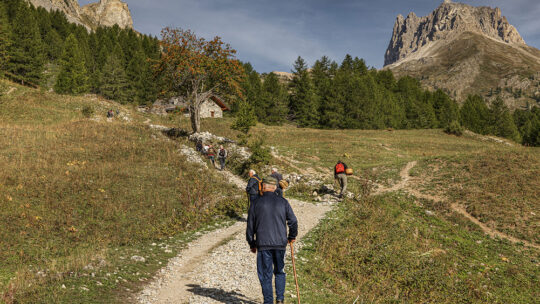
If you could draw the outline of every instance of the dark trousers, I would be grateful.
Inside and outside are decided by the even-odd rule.
[[[284,300],[284,296],[286,281],[286,275],[284,271],[284,264],[285,250],[264,250],[258,251],[257,258],[257,271],[261,286],[264,299],[264,304],[273,304],[273,296],[274,294],[272,284],[273,275],[275,275],[276,300]]]
[[[226,161],[225,158],[219,158],[220,166],[220,167],[222,171],[224,170]]]
[[[260,197],[259,195],[249,195],[248,193],[248,204],[247,208],[248,212],[250,207],[256,199]]]

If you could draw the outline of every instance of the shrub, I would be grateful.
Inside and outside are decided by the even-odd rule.
[[[86,105],[88,106],[84,106],[81,111],[84,117],[89,118],[93,115],[95,111],[94,111],[93,107]]]
[[[257,139],[249,145],[249,150],[250,148],[252,154],[248,160],[244,163],[241,169],[242,173],[246,173],[250,169],[254,169],[260,171],[264,166],[269,164],[272,157],[269,149],[264,146],[264,141],[261,139]]]
[[[7,87],[5,83],[1,81],[0,82],[0,97],[5,95],[7,90]]]
[[[445,128],[444,132],[448,134],[456,135],[457,136],[461,136],[463,133],[463,128],[458,122],[454,120]]]

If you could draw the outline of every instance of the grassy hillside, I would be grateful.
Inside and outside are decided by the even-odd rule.
[[[445,208],[425,202],[422,207],[415,198],[402,195],[385,195],[362,201],[345,203],[324,223],[312,234],[305,247],[297,257],[302,300],[306,303],[365,303],[537,303],[540,293],[537,287],[540,283],[540,256],[538,251],[529,250],[503,241],[488,238],[466,219],[447,212]],[[289,277],[289,294],[295,294],[293,280]]]
[[[254,137],[261,137],[282,156],[272,161],[285,173],[295,172],[317,177],[332,184],[332,167],[339,158],[355,169],[357,179],[350,179],[350,189],[358,193],[368,192],[371,182],[385,186],[395,185],[400,179],[400,170],[410,161],[419,163],[412,171],[409,190],[440,198],[434,201],[415,197],[404,191],[376,196],[362,196],[342,203],[310,237],[298,260],[302,295],[305,303],[371,303],[534,303],[539,296],[540,251],[501,239],[491,239],[476,225],[451,208],[457,203],[486,225],[516,238],[538,244],[540,204],[539,198],[540,151],[469,133],[462,137],[450,136],[439,130],[366,131],[301,129],[290,125],[273,127],[258,125],[251,130]],[[150,130],[144,122],[189,128],[189,121],[183,116],[157,117],[138,113],[132,109],[91,96],[79,97],[60,96],[15,86],[9,95],[0,98],[0,205],[0,219],[9,225],[0,226],[2,251],[0,255],[0,301],[26,303],[102,303],[121,302],[191,238],[195,230],[223,220],[240,208],[238,193],[220,177],[189,163],[177,152],[182,141],[171,141]],[[203,120],[202,129],[234,139],[239,133],[230,129],[231,119],[215,120]],[[305,184],[290,194],[311,198],[312,186]],[[120,110],[120,117],[109,122],[104,118],[107,109]],[[145,257],[145,263],[132,260],[133,256]],[[90,108],[95,112],[88,118],[82,114]],[[293,293],[294,283],[289,275],[289,292]]]
[[[166,258],[173,256],[172,249],[180,247],[189,235],[182,232],[195,230],[235,213],[240,204],[234,188],[213,173],[203,173],[201,168],[186,161],[185,157],[178,153],[179,143],[160,136],[140,122],[145,119],[130,108],[90,96],[80,97],[59,96],[9,84],[15,88],[9,95],[0,98],[0,218],[2,224],[0,228],[0,302],[35,303],[110,303],[121,299],[124,289],[136,287],[135,283],[150,277]],[[120,110],[120,116],[108,123],[105,117],[107,109]],[[95,109],[91,118],[86,118],[81,112],[86,106]],[[135,255],[145,257],[146,262],[136,262],[130,258]],[[150,243],[160,243],[156,248]]]
[[[349,179],[352,191],[364,192],[366,178],[383,185],[393,185],[400,179],[399,172],[407,162],[415,160],[419,163],[411,172],[410,189],[438,199],[434,201],[413,197],[405,191],[345,202],[311,236],[306,247],[299,254],[299,272],[302,295],[304,303],[389,303],[539,303],[540,251],[502,239],[492,239],[476,225],[452,209],[452,204],[462,204],[468,212],[489,227],[523,240],[538,244],[540,204],[539,195],[540,149],[524,147],[493,138],[469,133],[462,137],[448,135],[440,130],[408,130],[398,131],[322,130],[302,129],[291,126],[271,127],[259,125],[253,129],[253,135],[264,138],[267,145],[275,147],[284,158],[284,162],[278,164],[286,173],[300,169],[319,174],[326,174],[326,181],[332,183],[331,167],[339,157],[356,170],[359,180]],[[204,128],[221,135],[234,137],[235,133],[229,130],[230,120],[205,121]],[[289,276],[289,294],[295,294],[293,278]],[[303,197],[309,197],[314,189],[307,186]],[[181,118],[173,124],[186,124]]]

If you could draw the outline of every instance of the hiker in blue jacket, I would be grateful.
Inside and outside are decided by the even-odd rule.
[[[246,187],[246,192],[248,196],[249,200],[249,205],[250,205],[260,196],[259,189],[259,183],[262,183],[261,177],[260,179],[255,170],[250,170],[249,172],[249,176],[250,178]]]
[[[264,304],[273,304],[273,296],[274,294],[272,284],[273,274],[275,275],[276,303],[283,303],[286,281],[286,275],[284,271],[284,261],[287,244],[295,241],[298,231],[298,226],[297,219],[288,201],[282,197],[275,194],[278,182],[274,177],[270,176],[263,179],[263,196],[259,197],[249,208],[246,232],[246,239],[252,252],[257,254],[257,271],[261,286],[264,299]],[[288,225],[289,231],[287,236],[287,227]]]

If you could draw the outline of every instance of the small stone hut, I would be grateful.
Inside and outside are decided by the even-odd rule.
[[[203,103],[201,106],[200,115],[201,118],[223,118],[223,111],[229,111],[230,109],[226,103],[217,95],[213,95],[205,101]],[[166,115],[164,114],[179,110],[189,115],[189,108],[188,104],[184,101],[182,97],[172,97],[167,100],[159,100],[154,103],[151,110],[152,113]]]
[[[223,113],[224,111],[228,111],[230,110],[228,106],[222,101],[222,99],[215,95],[213,95],[208,99],[201,105],[200,116],[202,118],[221,118],[223,117]]]

